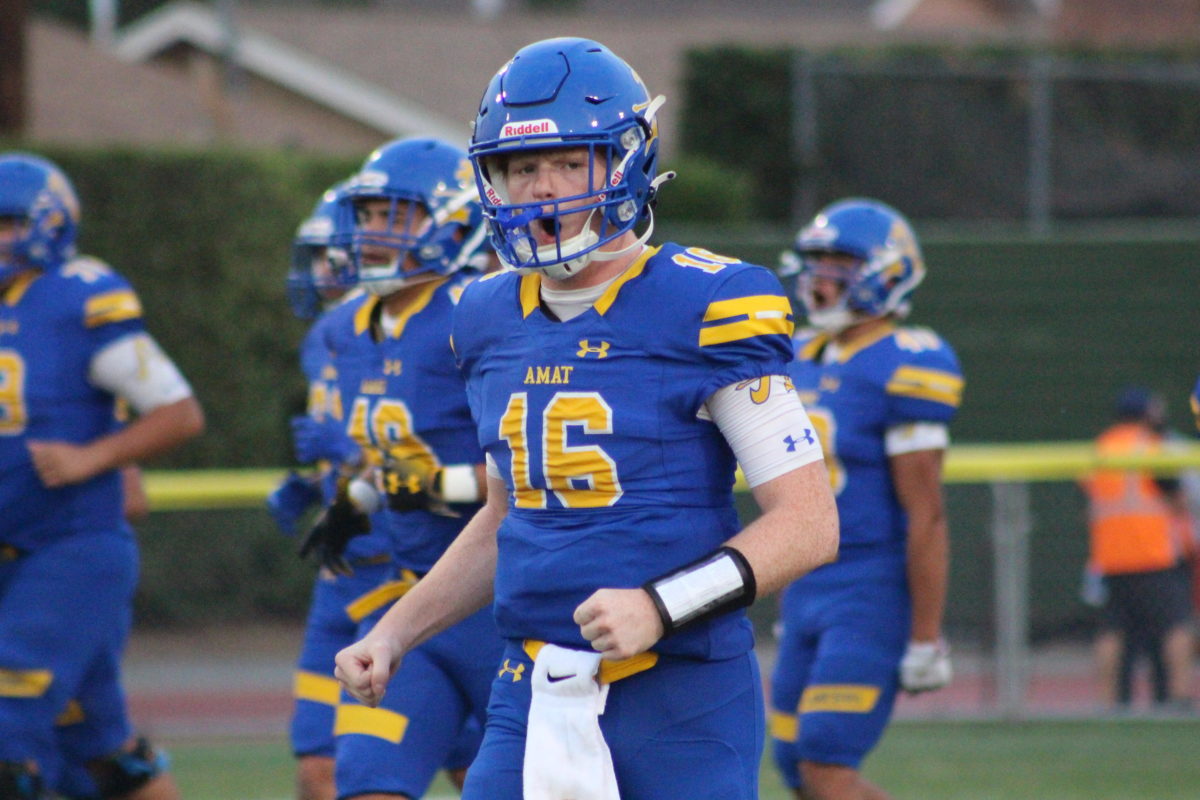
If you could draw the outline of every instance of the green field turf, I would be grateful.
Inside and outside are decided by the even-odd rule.
[[[1071,722],[901,722],[895,724],[866,765],[866,774],[893,793],[896,800],[1190,800],[1200,797],[1200,719],[1192,721],[1118,720]],[[292,762],[283,739],[274,741],[168,742],[183,795],[189,800],[283,800],[292,796]],[[768,760],[763,764],[761,800],[788,800]],[[448,784],[439,779],[430,795],[453,796]]]

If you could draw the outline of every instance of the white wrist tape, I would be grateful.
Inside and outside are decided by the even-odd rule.
[[[643,586],[654,602],[664,626],[664,636],[671,635],[688,624],[720,615],[752,604],[756,594],[756,582],[749,564],[741,552],[729,547],[722,547],[701,559],[672,572],[649,581]]]

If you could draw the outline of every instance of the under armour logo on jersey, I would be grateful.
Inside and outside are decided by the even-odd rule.
[[[502,677],[506,674],[510,674],[513,676],[512,680],[514,683],[521,680],[525,669],[525,663],[519,663],[514,667],[510,665],[510,659],[505,659],[503,663],[502,668],[498,673],[498,677]]]
[[[587,338],[579,341],[580,348],[577,352],[578,357],[583,358],[589,355],[594,355],[598,358],[602,359],[607,357],[610,343],[606,341],[600,341],[598,346],[592,346]]]

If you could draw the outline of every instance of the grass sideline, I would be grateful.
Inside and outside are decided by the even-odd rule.
[[[1012,800],[1016,798],[1050,798],[1064,800],[1194,800],[1200,792],[1200,720],[1113,719],[1078,721],[985,722],[967,721],[896,721],[865,767],[865,773],[900,800]],[[285,800],[293,796],[293,763],[283,737],[275,740],[231,740],[223,742],[164,742],[172,754],[173,768],[184,796],[192,800]],[[763,762],[760,800],[790,800],[775,774],[769,755]],[[430,798],[457,796],[441,777],[430,790]]]

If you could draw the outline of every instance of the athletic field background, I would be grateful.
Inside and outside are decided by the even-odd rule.
[[[1087,651],[1078,650],[1058,656],[1073,661],[1071,681],[1054,684],[1034,695],[1030,719],[1018,722],[979,717],[977,695],[988,690],[973,653],[956,651],[956,682],[948,689],[916,698],[900,697],[896,718],[878,749],[867,760],[864,771],[901,800],[1196,800],[1200,795],[1200,717],[1153,717],[1141,703],[1133,715],[1120,717],[1098,715],[1091,699],[1095,689],[1078,664]],[[209,630],[135,635],[127,658],[126,683],[135,724],[168,750],[185,800],[283,800],[293,797],[293,761],[287,745],[291,665],[303,631],[298,626],[224,627]],[[770,761],[769,752],[762,771],[761,800],[788,800]],[[1076,716],[1056,712],[1053,704],[1072,692],[1078,693]],[[773,655],[766,637],[759,647],[763,671],[768,674]],[[457,797],[440,778],[428,800]]]
[[[902,721],[893,724],[882,743],[866,763],[864,773],[890,791],[897,800],[1195,800],[1200,794],[1200,721],[1148,720],[1106,720],[1102,721],[1045,721],[1022,723],[967,721]],[[188,800],[284,800],[293,796],[293,763],[284,737],[166,742],[183,795]],[[767,755],[762,767],[761,800],[789,800]],[[428,799],[458,797],[441,776]]]

